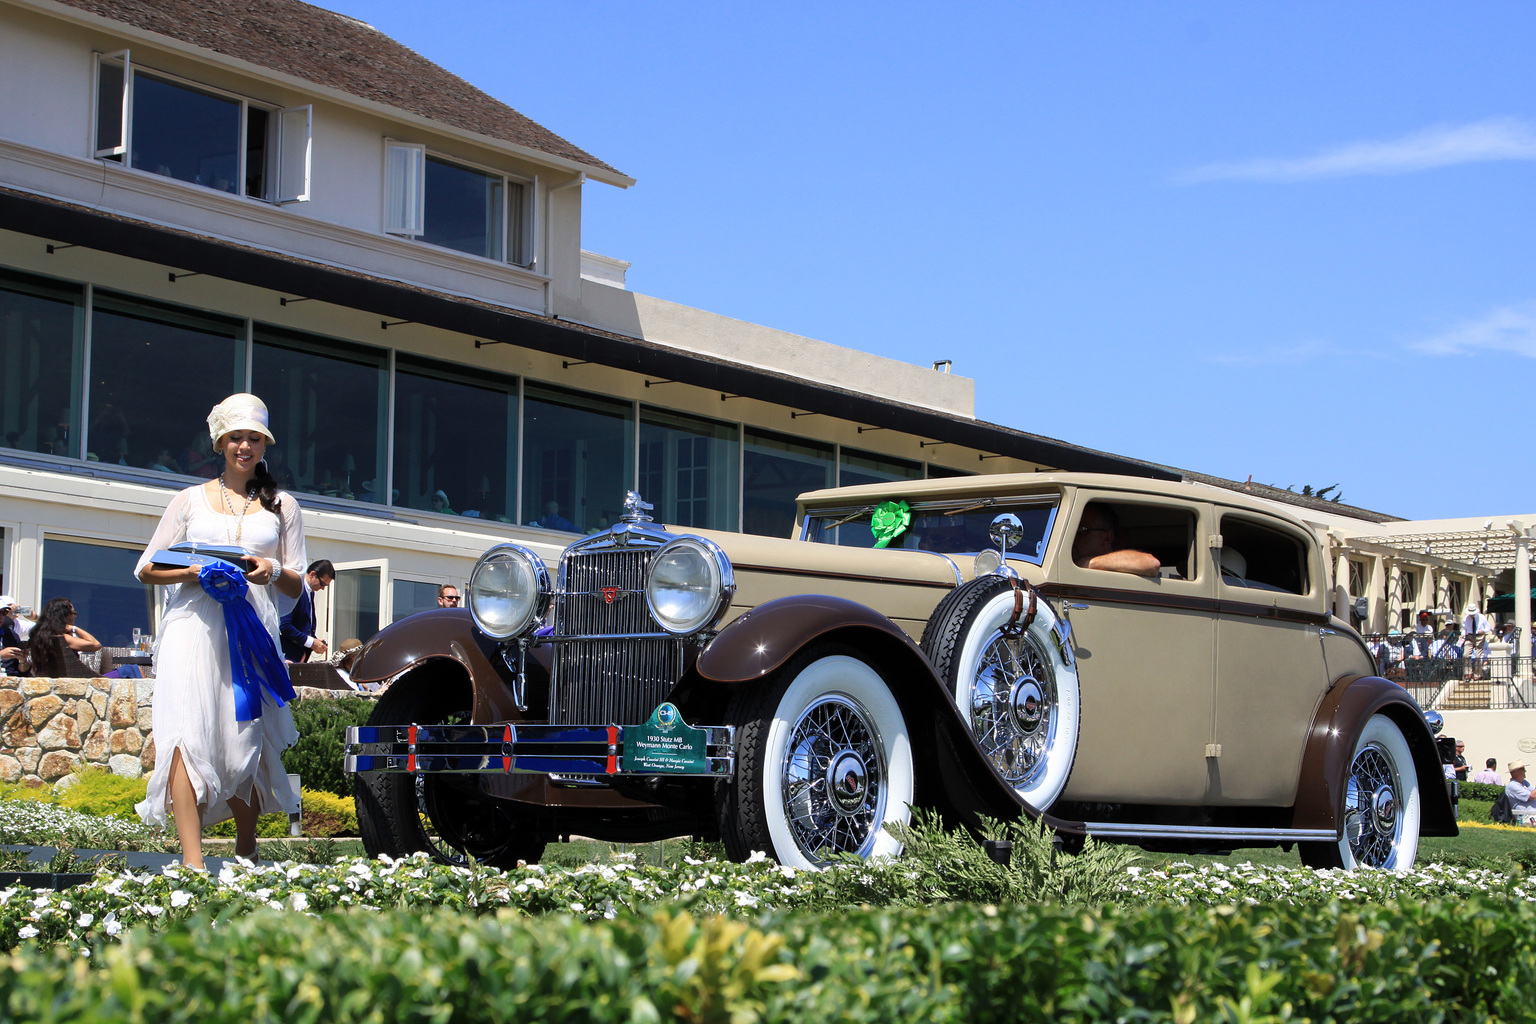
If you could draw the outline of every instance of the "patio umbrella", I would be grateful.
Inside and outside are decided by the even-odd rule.
[[[1511,613],[1515,610],[1514,593],[1496,595],[1488,604],[1486,610],[1488,612]],[[1534,608],[1536,606],[1536,588],[1531,593]]]

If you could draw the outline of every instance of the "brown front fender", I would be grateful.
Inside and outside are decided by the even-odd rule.
[[[497,664],[500,660],[494,645],[475,630],[469,611],[457,609],[436,609],[408,616],[383,630],[365,645],[351,673],[353,680],[360,683],[383,682],[411,669],[442,659],[455,664],[466,674],[474,694],[472,722],[482,724],[521,720],[523,716],[514,704],[510,682],[511,670]]]
[[[701,653],[693,669],[703,684],[746,684],[766,677],[810,643],[835,642],[854,646],[881,669],[898,701],[908,725],[915,764],[932,766],[932,771],[918,773],[917,803],[939,808],[976,826],[982,816],[1010,820],[1023,815],[1064,831],[1083,832],[1083,824],[1056,818],[1021,801],[978,747],[948,689],[938,679],[922,650],[891,620],[858,602],[825,595],[803,595],[766,602],[731,622]]]
[[[1456,836],[1458,831],[1435,743],[1418,705],[1400,685],[1375,676],[1346,676],[1337,681],[1323,699],[1309,732],[1301,769],[1293,827],[1339,830],[1350,764],[1356,742],[1372,714],[1387,715],[1402,732],[1412,754],[1419,784],[1421,836]]]

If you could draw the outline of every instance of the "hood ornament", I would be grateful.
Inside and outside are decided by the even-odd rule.
[[[626,496],[623,504],[624,512],[620,521],[628,523],[649,523],[654,521],[648,513],[654,509],[653,505],[644,501],[638,492],[631,490],[626,492]]]

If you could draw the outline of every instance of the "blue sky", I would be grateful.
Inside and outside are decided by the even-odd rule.
[[[587,187],[583,245],[632,262],[633,290],[916,363],[952,358],[956,372],[976,378],[978,417],[1117,453],[1279,486],[1340,484],[1345,501],[1411,518],[1536,512],[1527,410],[1536,377],[1535,178],[1536,174],[1536,5],[1508,3],[773,4],[323,0],[324,5],[367,21],[639,180],[635,188]]]

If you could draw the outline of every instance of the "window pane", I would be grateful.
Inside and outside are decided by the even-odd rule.
[[[923,464],[885,456],[843,449],[840,454],[840,467],[839,486],[850,486],[899,480],[919,480],[924,478]]]
[[[522,517],[527,524],[577,533],[594,531],[616,522],[622,512],[624,496],[633,479],[633,424],[629,404],[547,387],[529,386],[525,394],[524,427],[525,431]]]
[[[437,609],[438,584],[399,579],[394,579],[392,585],[392,621],[396,621],[418,612]]]
[[[833,448],[800,439],[762,432],[748,431],[746,435],[743,468],[743,530],[747,533],[788,538],[792,533],[795,515],[795,499],[803,492],[831,486],[834,472]]]
[[[270,119],[269,111],[249,105],[247,109],[245,195],[264,199],[269,198],[268,173],[268,143]]]
[[[181,180],[232,193],[237,192],[240,140],[240,103],[136,72],[133,77],[131,166]]]
[[[332,647],[339,650],[346,640],[355,639],[366,642],[379,632],[380,569],[374,568],[338,569],[331,599]]]
[[[60,540],[48,536],[43,545],[42,599],[38,609],[56,597],[68,598],[77,610],[79,624],[108,647],[129,647],[134,628],[151,633],[153,618],[153,589],[136,581],[133,571],[141,551],[84,542]]]
[[[515,380],[483,375],[479,384],[448,368],[398,356],[396,370],[394,477],[394,503],[424,510],[448,511],[511,523],[515,514],[517,394]],[[441,499],[436,506],[431,499],[440,494]]]
[[[295,491],[376,502],[384,463],[384,412],[387,399],[387,370],[385,352],[263,327],[256,332],[253,354],[252,389],[267,404],[277,445],[269,449],[266,461],[281,487]]]
[[[83,313],[81,289],[20,275],[0,275],[0,435],[0,441],[5,447],[79,457],[78,447],[72,443],[79,417],[79,388]]]
[[[425,222],[422,240],[468,253],[497,259],[501,258],[501,238],[503,183],[501,178],[428,157],[426,163],[425,188]]]
[[[930,463],[927,467],[927,477],[931,479],[963,477],[977,475],[971,471],[961,470]]]
[[[507,182],[508,227],[507,231],[508,261],[521,266],[528,266],[530,262],[530,241],[528,237],[527,195],[532,189],[528,186],[515,182]]]
[[[213,454],[205,423],[210,408],[231,394],[243,390],[243,327],[241,323],[106,295],[97,291],[93,310],[87,459],[121,465],[164,468],[211,478],[222,472],[222,461]]]
[[[738,526],[738,430],[736,425],[717,423],[647,407],[641,413],[639,456],[639,489],[643,497],[655,506],[654,518],[669,525],[735,531]]]

